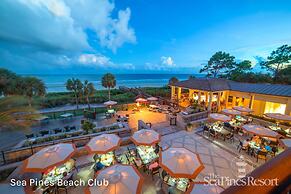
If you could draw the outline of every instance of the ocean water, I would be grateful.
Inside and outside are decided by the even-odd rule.
[[[189,78],[190,74],[117,74],[115,75],[117,87],[121,86],[132,87],[159,87],[167,85],[170,78],[174,76],[181,80],[185,80]],[[30,76],[35,76],[44,81],[47,88],[47,92],[61,92],[66,91],[65,84],[68,79],[73,78],[77,78],[82,81],[87,80],[95,85],[95,89],[104,89],[101,84],[101,79],[103,75],[99,74],[62,74],[55,75],[39,74],[35,74]],[[198,77],[202,77],[205,75],[198,74],[194,74],[194,76]]]

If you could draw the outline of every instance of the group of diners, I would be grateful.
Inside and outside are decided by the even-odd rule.
[[[274,157],[278,151],[278,147],[279,145],[278,140],[274,138],[262,137],[261,137],[257,135],[252,135],[254,136],[249,136],[245,139],[243,140],[239,140],[239,143],[237,147],[240,153],[242,150],[244,151],[248,154],[257,158],[257,162],[260,158],[261,159],[266,161],[269,155],[272,157]]]

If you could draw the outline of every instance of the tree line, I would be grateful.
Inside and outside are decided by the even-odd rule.
[[[73,78],[69,79],[68,79],[66,83],[66,89],[72,92],[73,92],[75,98],[75,102],[78,110],[79,99],[82,97],[85,97],[89,110],[90,108],[90,104],[89,97],[93,96],[95,92],[95,88],[94,85],[87,80],[85,80],[83,84],[81,81],[81,80]],[[108,100],[110,100],[110,90],[116,86],[116,80],[114,75],[110,73],[106,73],[102,78],[101,80],[102,86],[108,89]]]
[[[32,104],[33,97],[43,97],[46,93],[46,89],[45,85],[42,80],[35,77],[29,76],[22,76],[18,75],[13,72],[3,68],[0,68],[0,96],[23,96],[28,98],[28,104],[31,108]],[[74,94],[75,102],[78,109],[79,101],[80,103],[80,98],[85,97],[86,101],[90,110],[90,104],[89,97],[93,96],[96,90],[93,84],[86,80],[83,83],[80,79],[71,78],[65,83],[66,89]],[[106,73],[102,78],[102,86],[108,89],[108,98],[110,101],[110,90],[116,86],[116,80],[114,75],[110,73]]]
[[[291,84],[291,46],[287,45],[284,45],[271,52],[267,59],[259,62],[260,67],[268,72],[267,73],[259,72],[255,72],[251,70],[253,70],[251,61],[245,60],[238,62],[236,61],[234,56],[222,51],[217,52],[209,59],[207,64],[200,69],[200,73],[206,73],[206,76],[215,78],[219,77],[241,82],[260,83],[270,83]]]

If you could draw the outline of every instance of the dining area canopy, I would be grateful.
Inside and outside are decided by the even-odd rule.
[[[284,121],[291,122],[291,116],[289,115],[287,115],[279,113],[265,113],[264,115],[268,117],[269,118],[274,119],[278,121]]]
[[[210,115],[209,113],[209,118],[215,121],[227,122],[232,120],[233,119],[229,116],[223,114],[215,113],[211,113]]]
[[[160,134],[153,130],[147,129],[143,129],[134,133],[131,137],[131,139],[135,145],[139,145],[150,146],[159,143],[161,138]]]
[[[271,130],[265,127],[259,125],[247,124],[248,125],[243,125],[242,128],[244,130],[249,133],[250,133],[263,137],[278,138],[279,136],[279,134],[274,131]]]
[[[103,134],[98,136],[97,136],[90,140],[88,144],[84,147],[89,151],[89,153],[103,154],[107,153],[116,149],[120,146],[121,140],[122,139],[118,136],[114,134]]]
[[[253,112],[253,110],[247,107],[241,106],[234,106],[233,109],[244,113],[249,113]]]
[[[227,115],[233,116],[240,115],[241,115],[241,112],[237,110],[231,109],[223,109],[221,112]]]
[[[141,194],[142,188],[143,183],[144,179],[141,174],[137,171],[135,167],[129,165],[125,165],[117,164],[110,167],[109,167],[97,172],[95,180],[103,180],[103,179],[108,181],[108,186],[100,186],[96,185],[92,186],[89,186],[85,188],[85,194],[99,194],[103,193],[118,194]]]
[[[55,166],[57,166],[71,159],[71,157],[75,154],[76,150],[76,148],[74,144],[64,143],[60,143],[62,144],[58,144],[44,148],[33,155],[24,161],[22,172],[38,172],[42,173]]]
[[[184,178],[195,179],[198,175],[204,168],[204,166],[198,154],[196,154],[185,148],[168,148],[168,149],[160,153],[159,162],[160,166],[168,173],[169,173],[171,177],[176,178]]]
[[[112,100],[108,101],[107,101],[103,103],[105,106],[112,106],[117,104],[117,102],[115,101],[110,101]]]

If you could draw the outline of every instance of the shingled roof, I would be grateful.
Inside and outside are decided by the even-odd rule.
[[[280,96],[286,96],[291,97],[291,85],[272,84],[250,83],[246,83],[230,81],[226,79],[216,78],[191,78],[191,79],[178,82],[174,84],[170,84],[170,85],[189,89],[194,89],[208,91],[219,91],[228,90],[246,92],[262,94]]]

